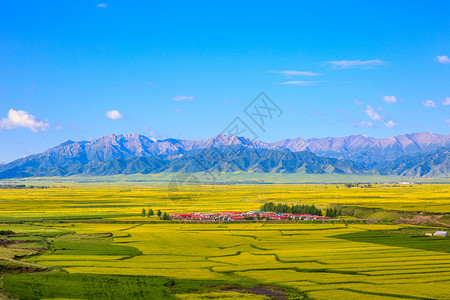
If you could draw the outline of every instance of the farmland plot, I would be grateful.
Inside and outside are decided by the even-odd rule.
[[[407,243],[403,234],[397,234],[399,244],[395,244],[394,234],[379,234],[375,238],[367,239],[367,235],[373,235],[381,230],[393,232],[403,226],[385,225],[366,225],[350,226],[327,224],[251,224],[146,224],[125,229],[117,227],[117,231],[113,231],[114,243],[108,247],[128,247],[135,250],[124,251],[121,255],[114,255],[105,250],[102,255],[93,255],[89,249],[77,251],[71,248],[58,249],[54,252],[29,260],[39,264],[59,266],[73,274],[109,274],[161,276],[183,279],[236,282],[242,281],[291,287],[304,292],[314,299],[341,299],[345,297],[356,297],[362,299],[448,299],[449,291],[443,287],[450,283],[450,241],[439,238],[428,238],[428,249]],[[100,224],[75,224],[72,228],[78,232],[104,232],[108,225]]]

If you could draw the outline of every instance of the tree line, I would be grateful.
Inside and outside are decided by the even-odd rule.
[[[372,184],[361,185],[358,183],[346,183],[344,186],[348,188],[356,187],[367,188],[371,188],[373,187]]]
[[[325,215],[326,217],[335,218],[342,215],[341,210],[336,208],[332,209],[331,208],[326,210],[326,214]]]
[[[260,209],[262,211],[280,213],[304,214],[322,216],[322,212],[320,209],[316,208],[314,204],[310,205],[294,205],[280,204],[276,204],[272,202],[268,202],[264,204],[263,204]]]
[[[154,209],[148,209],[148,211],[147,212],[145,208],[143,208],[141,214],[142,217],[146,217],[144,216],[150,217],[156,214],[155,213],[153,210]],[[166,212],[162,213],[161,210],[157,210],[156,215],[161,218],[159,219],[166,220],[170,220],[170,217]]]
[[[32,186],[27,186],[23,184],[0,184],[0,189],[44,189],[51,188],[48,186],[36,186],[30,185]]]

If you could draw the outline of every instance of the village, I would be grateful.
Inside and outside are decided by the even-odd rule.
[[[258,220],[262,221],[275,220],[282,220],[286,221],[293,220],[305,220],[309,221],[318,220],[330,219],[330,218],[323,216],[308,214],[277,213],[273,212],[257,211],[240,212],[222,211],[224,212],[212,213],[195,212],[187,213],[174,213],[170,214],[170,218],[174,220],[185,220],[208,221],[249,221]]]
[[[173,213],[169,215],[169,219],[176,220],[194,221],[201,222],[218,222],[223,221],[227,222],[240,221],[308,221],[340,220],[338,219],[320,215],[304,214],[280,213],[261,211],[235,212],[229,211],[222,211],[224,212],[212,213],[195,212],[187,213]],[[432,233],[425,233],[426,236],[439,237],[448,237],[448,232],[446,231],[439,230]]]

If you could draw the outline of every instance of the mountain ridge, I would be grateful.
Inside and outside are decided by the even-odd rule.
[[[367,150],[369,149],[381,151],[380,155],[382,159],[394,159],[403,155],[432,151],[441,147],[450,147],[450,134],[443,135],[426,132],[405,134],[384,138],[369,137],[364,135],[353,135],[341,137],[334,137],[314,138],[304,139],[300,137],[292,139],[287,139],[275,142],[266,142],[230,135],[217,135],[211,138],[197,141],[171,138],[159,140],[135,133],[134,134],[118,135],[113,134],[92,140],[76,142],[69,140],[44,152],[67,145],[74,144],[93,144],[108,141],[113,141],[118,142],[122,139],[129,140],[129,145],[135,144],[137,138],[141,141],[143,148],[132,155],[143,155],[141,156],[167,154],[182,150],[187,151],[206,148],[212,145],[217,146],[217,141],[227,145],[231,145],[242,144],[251,148],[274,149],[284,148],[295,152],[304,151],[308,151],[320,156],[334,157],[341,159],[351,159],[357,161],[364,160],[360,157],[356,156],[357,153],[361,154],[361,150]]]
[[[305,139],[301,138],[289,139],[271,143],[237,136],[220,134],[208,139],[195,141],[169,138],[160,140],[134,133],[134,134],[117,135],[113,134],[86,141],[66,141],[41,153],[28,156],[0,166],[0,174],[2,178],[30,176],[61,176],[78,174],[109,173],[106,166],[110,166],[116,172],[121,173],[120,166],[137,171],[144,169],[148,172],[168,172],[186,169],[176,164],[184,163],[190,166],[193,160],[204,160],[208,157],[195,157],[204,152],[222,148],[221,152],[239,148],[246,157],[236,157],[234,151],[228,153],[230,159],[244,159],[253,163],[246,166],[247,170],[266,172],[324,172],[341,172],[339,168],[340,164],[356,163],[352,168],[344,168],[349,174],[362,173],[384,173],[399,172],[403,174],[415,174],[420,177],[429,174],[446,175],[448,168],[446,164],[439,166],[440,170],[436,172],[408,171],[397,159],[409,160],[408,168],[414,168],[413,161],[423,164],[427,154],[440,148],[450,148],[450,134],[444,135],[429,133],[418,133],[406,134],[385,138],[377,138],[360,135],[354,135],[336,138],[332,137]],[[309,159],[310,167],[299,168],[298,163],[306,157],[308,152],[315,156]],[[257,149],[260,160],[264,159],[272,168],[265,168],[254,154]],[[422,155],[421,160],[412,160],[405,157]],[[280,167],[273,164],[277,159],[286,163]],[[192,166],[190,171],[204,171]],[[139,169],[136,164],[149,164]],[[221,166],[225,170],[234,170],[228,166]],[[444,150],[436,155],[447,155]],[[254,153],[241,149],[251,149]],[[328,171],[324,164],[329,163]],[[394,169],[388,170],[386,165]]]

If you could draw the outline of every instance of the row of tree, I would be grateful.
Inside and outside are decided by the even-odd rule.
[[[308,205],[294,205],[280,204],[276,204],[272,202],[267,202],[260,207],[261,211],[271,212],[282,213],[303,214],[308,214],[313,215],[322,216],[322,212],[320,209],[316,208],[314,204],[310,206]]]
[[[148,209],[148,211],[147,212],[145,208],[143,208],[141,214],[142,217],[146,217],[144,216],[150,217],[154,215],[155,215],[155,211],[154,213],[153,209]],[[156,213],[156,215],[162,219],[163,220],[170,220],[170,217],[166,212],[162,213],[161,210],[158,210]]]
[[[325,215],[326,217],[335,218],[342,215],[341,210],[336,208],[332,209],[331,208],[326,210],[326,214]]]
[[[30,185],[32,186],[27,186],[22,184],[18,185],[12,184],[3,184],[5,185],[0,185],[0,189],[42,189],[51,188],[48,186],[36,186]]]
[[[367,188],[371,188],[373,187],[372,184],[361,185],[358,183],[346,183],[344,186],[348,188],[356,187]]]

